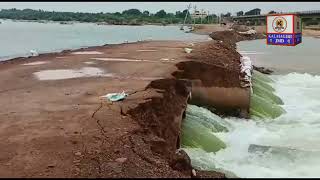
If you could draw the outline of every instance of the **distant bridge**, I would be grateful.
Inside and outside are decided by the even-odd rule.
[[[239,24],[254,25],[266,25],[266,16],[270,14],[262,14],[260,15],[252,15],[236,16],[232,16],[231,19],[235,22]],[[274,13],[277,14],[295,14],[300,16],[301,17],[302,25],[305,26],[306,22],[311,21],[318,21],[316,22],[320,23],[320,10],[314,10],[312,11],[308,11],[292,12],[288,12]]]

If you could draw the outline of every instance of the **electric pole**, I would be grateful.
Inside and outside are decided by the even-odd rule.
[[[191,3],[190,3],[187,8],[187,10],[183,24],[181,28],[179,29],[183,30],[184,28],[184,26],[186,22],[187,17],[189,13],[189,11],[191,7]]]

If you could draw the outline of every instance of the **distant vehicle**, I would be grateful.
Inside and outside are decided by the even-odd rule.
[[[189,26],[188,28],[189,29],[185,31],[185,33],[189,33],[193,31],[194,31],[194,27],[193,26]]]
[[[38,52],[34,50],[30,50],[31,57],[32,56],[38,56],[40,54]]]

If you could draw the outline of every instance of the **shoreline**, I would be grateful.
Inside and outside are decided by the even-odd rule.
[[[74,23],[86,23],[100,25],[106,25],[123,26],[145,26],[149,25],[160,26],[178,26],[182,25],[181,23],[175,24],[174,23],[170,24],[163,25],[162,23],[153,23],[135,24],[105,24],[105,22],[91,22],[73,21],[62,21],[38,20],[32,20],[14,19],[1,19],[0,17],[0,20],[18,22],[26,22],[43,23],[58,23],[56,24],[63,23],[72,23],[70,24],[63,24],[66,25],[72,25]]]
[[[212,91],[218,93],[228,87],[232,91],[237,91],[239,72],[237,61],[240,61],[239,54],[234,48],[236,41],[227,42],[235,36],[223,36],[223,31],[218,39],[206,42],[197,42],[193,47],[184,41],[147,41],[90,47],[51,53],[42,54],[36,57],[26,58],[15,58],[8,61],[0,62],[0,68],[6,70],[1,72],[0,84],[6,84],[5,90],[0,90],[4,104],[10,104],[3,111],[4,124],[9,127],[24,126],[30,130],[34,129],[40,136],[30,135],[27,131],[7,133],[10,128],[2,129],[2,139],[14,138],[14,134],[34,137],[25,143],[16,138],[15,143],[23,147],[22,151],[31,152],[36,150],[43,155],[43,159],[36,155],[28,154],[33,158],[38,160],[41,166],[37,166],[25,172],[16,173],[20,164],[27,163],[22,159],[5,162],[12,165],[4,167],[5,171],[0,171],[0,176],[31,176],[27,173],[33,173],[32,177],[42,177],[44,174],[51,177],[61,176],[74,177],[193,177],[192,168],[187,155],[175,152],[179,145],[181,126],[186,106],[189,100],[188,96],[191,91],[190,87],[211,91],[210,87],[217,87]],[[132,64],[128,62],[120,62],[95,61],[96,65],[90,65],[94,67],[104,68],[120,77],[83,78],[54,81],[40,81],[34,80],[30,73],[47,69],[72,68],[82,67],[83,63],[97,57],[105,57],[106,53],[108,58],[120,58],[147,59],[154,63],[142,62]],[[104,93],[121,91],[121,89],[140,89],[123,101],[112,103],[96,98]],[[48,151],[54,154],[58,152],[63,153],[63,165],[57,162],[47,165],[48,157],[43,154]],[[221,173],[196,170],[196,177],[226,177]],[[75,55],[71,53],[83,50],[102,51],[104,55]],[[51,63],[39,66],[19,66],[26,61],[47,61]],[[22,120],[22,116],[26,119],[34,118],[42,123],[32,122],[33,126],[27,121],[22,121],[17,124],[11,124],[13,119]],[[8,141],[5,153],[13,151],[21,155],[18,148]],[[29,97],[29,105],[18,108],[17,105],[22,103],[19,94],[23,94],[23,99]],[[154,80],[138,80],[138,76],[147,77],[163,76]],[[62,129],[66,135],[56,138],[57,129]],[[182,50],[186,47],[193,48],[194,52],[187,54]],[[150,49],[157,51],[139,54],[139,50]],[[71,107],[74,101],[78,103],[77,109],[81,110],[80,113]],[[216,80],[205,79],[215,74]],[[50,125],[49,132],[41,127]],[[61,174],[63,169],[68,169],[68,174]],[[59,125],[58,119],[63,120],[65,124]],[[46,142],[40,146],[35,145],[44,140]],[[167,58],[170,62],[163,62],[162,58]],[[200,83],[191,79],[200,78]],[[240,102],[229,102],[228,106]],[[18,114],[7,114],[18,110]],[[64,55],[66,59],[56,59]],[[220,113],[226,113],[223,107]],[[215,56],[216,61],[209,61]],[[225,78],[234,80],[221,81]],[[54,143],[57,148],[50,148]],[[200,71],[198,67],[206,67]],[[221,69],[221,63],[226,66]],[[130,68],[124,70],[121,66]],[[221,39],[225,43],[218,43]],[[208,103],[222,103],[213,101]],[[75,143],[66,145],[70,141]],[[49,139],[41,139],[48,136]],[[80,148],[85,145],[85,149]],[[9,83],[6,78],[10,79]]]
[[[0,65],[3,64],[12,63],[16,61],[27,61],[31,59],[32,58],[40,58],[53,56],[58,55],[62,55],[60,56],[66,55],[66,54],[75,52],[83,50],[94,49],[99,48],[108,47],[125,44],[136,44],[144,41],[138,41],[136,42],[121,43],[117,44],[106,44],[99,46],[91,46],[79,48],[72,49],[68,49],[55,51],[44,53],[39,53],[38,56],[34,56],[24,57],[22,56],[10,58],[11,59],[0,60]]]

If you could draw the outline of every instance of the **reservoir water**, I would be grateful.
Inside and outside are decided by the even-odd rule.
[[[275,93],[283,100],[284,104],[282,106],[287,112],[276,119],[268,119],[264,121],[258,121],[235,118],[223,118],[223,120],[228,122],[227,128],[229,132],[212,133],[226,143],[226,148],[214,153],[209,153],[197,148],[187,148],[185,149],[191,158],[193,165],[201,169],[210,170],[222,169],[224,171],[230,172],[239,177],[320,177],[320,92],[320,87],[319,64],[320,51],[316,49],[320,44],[320,39],[304,38],[303,43],[295,47],[266,46],[265,40],[246,41],[238,43],[238,51],[254,59],[254,64],[262,65],[270,67],[276,70],[275,74],[270,76],[274,81],[272,85],[275,89]],[[250,151],[250,145],[279,148],[275,151]],[[214,117],[210,111],[205,111],[208,117]]]
[[[56,22],[45,23],[31,22],[4,20],[0,20],[2,22],[0,25],[0,61],[16,57],[30,55],[30,50],[35,50],[39,53],[43,53],[60,51],[68,49],[75,49],[84,47],[105,45],[106,44],[115,44],[124,43],[125,41],[134,42],[141,40],[206,40],[209,36],[198,35],[181,31],[178,26],[156,26],[152,25],[142,26],[128,26],[106,25],[98,25],[91,23],[76,23],[69,25],[62,25]]]
[[[298,72],[303,73],[305,72],[313,74],[320,74],[320,64],[319,60],[320,54],[319,48],[320,42],[320,38],[307,37],[303,37],[302,44],[293,47],[289,46],[284,46],[266,45],[266,41],[264,40],[243,41],[238,43],[238,51],[242,54],[251,58],[255,65],[259,66],[268,67],[274,69],[277,73],[281,73]]]

